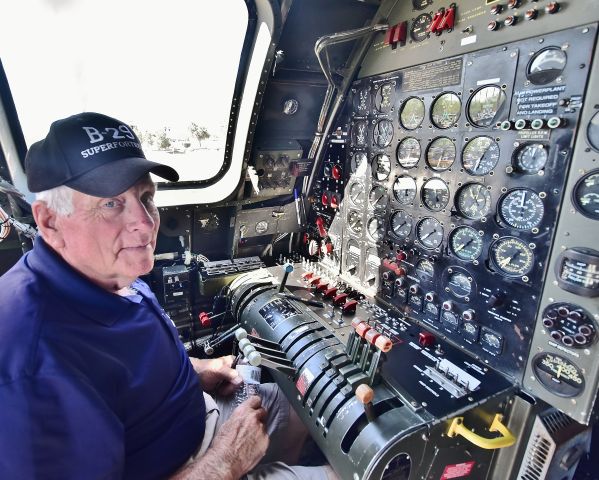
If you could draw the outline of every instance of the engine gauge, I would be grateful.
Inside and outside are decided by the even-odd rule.
[[[349,188],[349,197],[351,201],[355,206],[360,207],[364,204],[364,185],[360,182],[353,182]]]
[[[467,297],[471,294],[472,288],[472,281],[465,273],[461,272],[456,272],[449,275],[447,282],[447,287],[452,294],[459,298],[463,298]]]
[[[380,85],[376,92],[375,101],[375,106],[378,111],[382,113],[388,113],[391,109],[394,102],[395,86],[395,82],[387,82]]]
[[[393,125],[391,121],[387,119],[383,119],[378,122],[375,126],[373,131],[374,141],[377,146],[382,148],[390,145],[392,141],[394,132]]]
[[[357,115],[367,115],[370,109],[370,103],[371,99],[370,94],[370,87],[366,86],[361,88],[355,92],[354,97],[354,110]]]
[[[493,354],[496,355],[500,354],[503,348],[503,337],[499,334],[493,331],[486,327],[482,327],[479,341],[483,348]]]
[[[413,224],[413,220],[411,215],[402,210],[394,212],[391,216],[391,225],[392,231],[396,236],[400,238],[404,238],[408,236],[411,232]]]
[[[503,116],[507,106],[505,92],[498,86],[491,85],[482,87],[473,93],[468,103],[467,111],[470,122],[477,127],[488,127],[494,125]]]
[[[380,185],[376,185],[370,190],[369,197],[369,204],[372,208],[379,209],[379,208],[383,209],[387,206],[388,200],[386,189]]]
[[[382,219],[376,216],[369,219],[367,223],[367,233],[371,240],[378,242],[384,237],[385,230],[384,227],[384,223]]]
[[[555,272],[558,284],[560,288],[578,295],[591,298],[599,296],[599,252],[591,248],[579,247],[575,247],[564,250],[559,256],[555,266]]]
[[[567,62],[567,57],[565,52],[559,47],[552,46],[539,51],[530,59],[527,67],[526,76],[531,83],[537,85],[545,85],[557,79],[562,74]]]
[[[455,160],[456,154],[456,149],[455,145],[451,139],[447,137],[438,137],[429,144],[426,154],[426,162],[431,169],[435,171],[443,171],[449,169]]]
[[[426,259],[423,259],[418,262],[415,267],[415,271],[416,275],[421,281],[426,282],[432,282],[434,275],[434,266],[432,262]]]
[[[365,173],[368,163],[367,159],[367,155],[363,152],[357,152],[352,155],[350,168],[352,174],[361,175]]]
[[[372,165],[372,169],[373,177],[378,181],[385,181],[389,177],[391,169],[391,164],[389,156],[385,154],[379,154],[374,157]]]
[[[538,354],[533,358],[532,365],[533,371],[535,376],[546,389],[557,396],[569,398],[578,396],[583,392],[585,385],[585,380],[581,369],[565,357],[555,354],[544,352]]]
[[[502,220],[510,226],[517,229],[525,230],[529,230],[536,227],[541,223],[544,212],[544,207],[541,199],[538,194],[528,189],[515,189],[508,193],[500,200],[499,207],[499,213]]]
[[[444,129],[450,128],[452,126],[457,122],[460,116],[461,108],[461,101],[459,96],[454,93],[449,92],[442,94],[436,98],[432,105],[431,112],[431,118],[432,122],[437,128]]]
[[[351,141],[353,146],[358,147],[367,147],[368,129],[368,125],[366,121],[358,121],[353,124],[351,132]]]
[[[425,106],[423,101],[417,97],[411,97],[406,100],[401,107],[400,116],[400,124],[407,130],[413,130],[419,127],[424,119],[425,113]]]
[[[455,331],[457,331],[460,325],[460,317],[454,312],[445,310],[441,312],[441,321],[443,325]]]
[[[520,239],[515,237],[502,237],[493,243],[490,247],[490,256],[492,264],[504,275],[513,277],[524,276],[532,270],[534,259],[534,254],[528,245]]]
[[[587,217],[595,220],[599,220],[599,170],[595,170],[588,173],[577,182],[573,190],[573,203],[578,211]]]
[[[411,39],[415,42],[422,42],[430,36],[428,31],[432,18],[429,14],[423,13],[416,18],[413,22],[411,27],[410,34]]]
[[[416,188],[417,188],[415,180],[411,177],[407,175],[403,175],[398,177],[395,181],[393,185],[393,191],[395,199],[400,203],[406,205],[412,204],[415,198],[416,194]]]
[[[492,171],[498,163],[500,153],[498,144],[492,138],[485,136],[480,136],[474,138],[467,143],[462,153],[462,164],[465,170],[472,175],[480,176],[485,175]]]
[[[422,185],[421,195],[423,204],[432,211],[439,211],[446,207],[449,200],[449,189],[446,183],[442,180],[438,178],[432,178]]]
[[[516,170],[522,173],[529,174],[535,174],[544,168],[548,158],[547,146],[537,143],[526,143],[518,148],[515,152],[512,159],[513,165]]]
[[[418,239],[421,243],[421,244],[427,248],[432,249],[439,247],[442,243],[444,230],[440,222],[434,218],[430,217],[426,217],[418,223],[416,231]]]
[[[489,212],[491,208],[491,196],[489,190],[483,185],[479,183],[469,183],[462,187],[457,194],[456,206],[459,213],[466,218],[475,219],[479,219],[485,217]]]
[[[361,213],[355,210],[351,210],[348,214],[347,219],[349,229],[354,233],[360,235],[363,227],[362,222],[362,217]]]
[[[268,222],[264,221],[259,221],[261,222],[256,223],[255,228],[256,233],[260,234],[264,234],[268,229],[269,225],[268,226]]]
[[[468,261],[472,261],[476,259],[481,255],[483,247],[483,241],[479,234],[474,228],[466,226],[461,226],[453,230],[449,237],[449,241],[451,252],[456,256],[462,260]]]
[[[397,159],[400,166],[406,169],[410,169],[418,165],[421,153],[421,149],[419,141],[415,138],[411,137],[405,137],[399,144],[397,150]]]

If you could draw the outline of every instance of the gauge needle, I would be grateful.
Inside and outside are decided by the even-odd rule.
[[[562,365],[559,365],[556,373],[556,378],[559,378],[561,374],[563,368]]]
[[[483,155],[480,155],[477,160],[476,162],[473,170],[476,171],[477,171],[480,164],[484,155],[484,152]]]
[[[460,251],[470,244],[473,240],[472,239],[467,242],[456,247],[455,248],[455,252]]]
[[[524,205],[526,196],[526,192],[524,190],[522,193],[520,205],[518,205],[522,208],[524,208]]]
[[[423,240],[427,238],[433,234],[437,232],[436,228],[435,230],[432,231],[421,237],[421,240]]]

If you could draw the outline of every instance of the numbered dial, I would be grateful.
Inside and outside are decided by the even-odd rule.
[[[419,141],[415,138],[411,137],[405,137],[399,144],[397,150],[397,159],[399,164],[402,168],[409,169],[417,166],[421,153],[421,149]]]
[[[450,128],[452,126],[457,122],[460,116],[461,108],[461,101],[458,95],[451,93],[442,93],[434,102],[431,109],[431,118],[432,122],[437,128],[444,129]]]
[[[348,214],[347,220],[349,229],[356,234],[361,234],[363,228],[362,219],[361,213],[355,210],[351,210]]]
[[[498,162],[500,153],[498,144],[492,138],[485,136],[480,136],[474,138],[468,142],[463,151],[462,156],[462,164],[465,170],[472,175],[486,175],[494,169]]]
[[[421,14],[413,21],[412,26],[410,31],[410,35],[411,39],[415,42],[421,42],[425,40],[429,36],[428,29],[433,18],[428,14]]]
[[[363,87],[356,92],[354,98],[354,110],[357,115],[367,115],[370,108],[370,87]]]
[[[471,278],[462,272],[457,272],[449,275],[448,280],[447,287],[452,294],[459,298],[463,298],[467,297],[471,294],[472,288],[472,283]]]
[[[423,185],[421,194],[423,203],[428,209],[435,211],[439,211],[446,207],[449,200],[449,189],[446,183],[440,179],[434,178],[429,180]]]
[[[456,205],[459,212],[464,217],[472,219],[479,219],[485,217],[489,212],[491,208],[491,196],[489,191],[484,185],[477,183],[471,183],[462,187],[458,193]]]
[[[471,123],[478,127],[487,127],[495,125],[502,117],[506,108],[506,96],[503,90],[497,86],[485,86],[475,92],[468,103],[468,117]]]
[[[534,254],[528,245],[520,239],[513,237],[504,237],[499,239],[490,246],[490,257],[493,264],[499,272],[507,276],[523,276],[530,272],[533,266],[534,258]]]
[[[383,209],[387,206],[388,200],[386,189],[382,186],[378,185],[373,187],[370,191],[369,196],[369,203],[370,207],[377,209]]]
[[[392,141],[394,133],[393,124],[390,120],[384,119],[381,120],[375,125],[373,135],[375,144],[379,147],[383,148],[389,146]]]
[[[351,173],[355,173],[357,175],[363,175],[365,172],[368,163],[366,154],[362,152],[357,152],[352,155],[351,161],[351,166],[350,164]]]
[[[419,261],[416,265],[415,270],[416,275],[421,281],[426,282],[432,282],[434,275],[434,266],[432,262],[426,259],[424,259]]]
[[[506,224],[514,228],[524,230],[529,230],[536,227],[541,223],[544,212],[544,208],[542,200],[536,193],[531,190],[525,189],[516,189],[504,196],[500,203],[499,210],[500,216]]]
[[[372,168],[373,177],[378,181],[384,181],[388,178],[391,171],[391,162],[389,156],[384,154],[379,154],[374,157],[373,161]]]
[[[360,207],[364,204],[364,185],[360,182],[353,182],[349,188],[349,197],[351,201],[355,206]]]
[[[368,130],[368,126],[366,121],[358,121],[353,124],[351,136],[352,145],[356,147],[367,147]]]
[[[395,86],[394,82],[389,82],[381,85],[377,90],[375,101],[375,106],[378,111],[382,113],[388,113],[391,109],[393,105],[394,100]]]
[[[435,171],[443,171],[449,169],[455,160],[456,154],[456,150],[455,145],[452,140],[446,137],[439,137],[432,141],[427,148],[426,161],[430,168]]]
[[[411,177],[406,175],[402,175],[397,178],[394,183],[393,187],[393,191],[395,199],[400,203],[406,205],[412,204],[415,198],[416,194],[416,184],[415,179]]]
[[[417,236],[422,245],[430,249],[438,248],[442,244],[444,230],[440,222],[434,218],[428,217],[419,222],[417,226]]]
[[[400,238],[404,238],[408,236],[411,232],[413,224],[413,220],[412,216],[401,210],[400,210],[393,213],[391,217],[391,225],[392,231],[396,236]]]
[[[512,160],[514,168],[518,171],[525,174],[536,174],[545,167],[548,157],[547,147],[545,145],[537,143],[528,143],[530,144],[525,144],[516,150]]]
[[[483,242],[478,232],[473,228],[466,226],[462,226],[454,229],[449,238],[451,252],[456,256],[462,260],[468,261],[472,261],[476,259],[481,255],[483,247]]]
[[[423,101],[419,98],[415,97],[411,97],[404,102],[401,108],[400,115],[400,122],[403,127],[408,130],[413,130],[419,127],[424,119],[425,113],[425,106]]]
[[[385,231],[384,224],[383,220],[376,216],[369,219],[367,223],[367,231],[368,235],[373,241],[378,242],[383,239]]]
[[[599,219],[599,171],[596,170],[586,175],[579,180],[574,188],[573,195],[574,204],[579,211],[584,215],[595,220]]]
[[[582,371],[568,359],[559,355],[550,353],[540,353],[534,357],[532,362],[534,375],[547,390],[558,396],[568,398],[578,396],[583,392],[585,385],[585,381]]]

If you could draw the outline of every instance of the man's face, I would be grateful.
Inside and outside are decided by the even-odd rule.
[[[59,252],[68,263],[94,282],[111,291],[115,291],[129,284],[139,276],[150,271],[153,266],[153,257],[159,225],[159,213],[153,201],[155,187],[147,175],[126,191],[112,198],[100,198],[74,191],[73,196],[74,211],[70,216],[56,216],[56,229],[60,232],[64,245]]]

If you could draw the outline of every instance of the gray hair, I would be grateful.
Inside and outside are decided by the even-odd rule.
[[[73,189],[64,185],[62,185],[57,187],[36,193],[36,200],[46,203],[47,207],[52,210],[57,214],[63,216],[67,216],[73,213],[74,209],[73,202]]]

